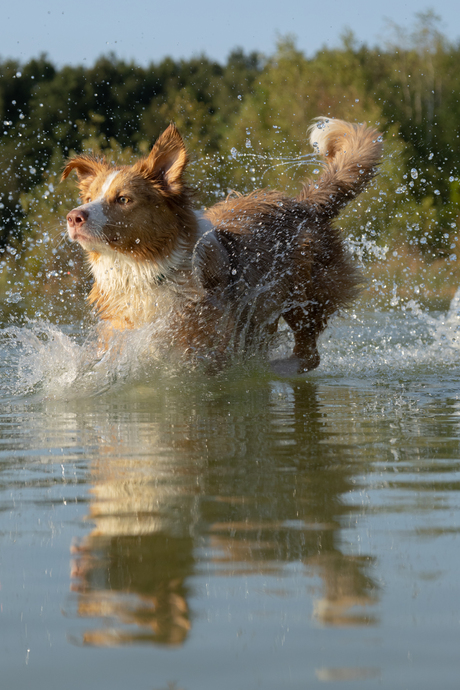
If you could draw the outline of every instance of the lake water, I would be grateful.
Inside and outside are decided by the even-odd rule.
[[[238,364],[215,378],[148,355],[148,333],[129,334],[105,356],[97,358],[95,343],[79,325],[54,325],[47,321],[7,321],[0,332],[0,651],[2,688],[135,690],[289,690],[323,688],[458,689],[460,679],[460,296],[446,310],[426,311],[413,302],[385,311],[359,308],[331,325],[321,343],[322,364],[314,373],[290,378],[277,377],[263,363]]]

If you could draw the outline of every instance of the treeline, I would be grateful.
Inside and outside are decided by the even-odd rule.
[[[280,41],[275,53],[268,57],[235,49],[224,66],[203,56],[177,62],[169,58],[145,68],[109,55],[98,60],[92,67],[75,66],[55,67],[45,55],[24,64],[9,59],[0,64],[0,248],[17,248],[41,228],[56,226],[72,201],[73,184],[56,187],[65,158],[75,152],[88,151],[127,161],[146,151],[171,120],[177,124],[194,156],[191,168],[192,181],[201,189],[203,203],[226,194],[229,188],[241,189],[269,183],[295,191],[300,179],[311,172],[306,130],[313,117],[324,115],[377,124],[386,140],[386,158],[380,178],[368,195],[366,207],[356,204],[350,212],[360,232],[384,242],[398,240],[419,245],[425,252],[448,253],[459,225],[460,44],[451,45],[439,30],[437,17],[431,12],[419,15],[411,33],[393,27],[393,38],[382,47],[357,46],[352,34],[344,35],[341,48],[321,51],[308,59],[289,38]]]

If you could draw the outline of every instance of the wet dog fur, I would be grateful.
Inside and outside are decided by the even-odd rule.
[[[276,330],[281,316],[295,335],[291,361],[299,372],[311,370],[320,363],[316,340],[333,314],[352,303],[363,281],[346,248],[339,229],[330,223],[347,203],[365,189],[376,172],[382,151],[381,136],[373,128],[320,117],[311,128],[310,141],[323,160],[322,174],[317,179],[307,181],[294,199],[274,190],[259,189],[247,195],[234,195],[199,214],[193,207],[193,193],[183,177],[189,158],[182,138],[174,125],[170,125],[155,143],[149,155],[130,166],[112,166],[104,160],[81,154],[67,161],[62,178],[76,171],[82,204],[67,214],[68,235],[84,248],[95,281],[88,299],[100,316],[106,341],[114,330],[134,328],[162,319],[167,320],[172,344],[186,354],[205,353],[222,365],[230,352],[245,352],[257,343],[262,347]]]

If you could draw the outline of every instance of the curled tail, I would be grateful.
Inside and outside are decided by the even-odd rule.
[[[314,206],[316,212],[325,217],[334,218],[347,203],[361,193],[376,173],[382,154],[382,137],[378,131],[363,124],[358,125],[339,120],[321,117],[310,128],[310,143],[325,160],[322,174],[319,179],[307,182],[298,196],[299,201]]]

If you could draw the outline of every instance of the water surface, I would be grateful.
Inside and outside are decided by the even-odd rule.
[[[40,322],[5,323],[0,336],[0,652],[3,688],[181,690],[316,688],[325,686],[406,689],[458,688],[460,672],[460,414],[459,301],[456,297],[448,310],[428,313],[415,304],[385,312],[357,309],[344,319],[337,319],[321,341],[322,366],[308,375],[284,378],[274,375],[265,363],[240,364],[215,377],[151,356],[147,333],[131,334],[112,351],[100,357],[92,339],[78,327]]]

